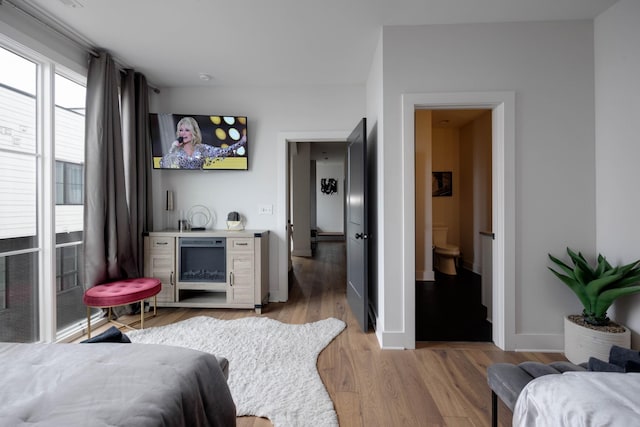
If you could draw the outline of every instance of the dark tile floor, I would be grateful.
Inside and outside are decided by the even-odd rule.
[[[480,276],[462,268],[457,276],[449,276],[436,272],[435,282],[416,282],[416,341],[475,341],[488,342],[492,341],[492,334],[491,325],[486,319],[486,308],[481,303],[481,283]]]

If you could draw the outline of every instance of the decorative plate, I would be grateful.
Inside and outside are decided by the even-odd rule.
[[[215,219],[212,214],[208,208],[202,205],[194,205],[188,212],[187,217],[189,221],[192,228],[207,228],[208,225],[214,223]]]

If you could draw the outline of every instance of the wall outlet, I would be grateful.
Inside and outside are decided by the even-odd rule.
[[[273,213],[273,205],[268,205],[264,204],[266,205],[259,205],[258,208],[258,213],[261,215],[272,215]]]

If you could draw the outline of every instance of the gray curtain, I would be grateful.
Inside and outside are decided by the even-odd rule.
[[[139,276],[144,274],[143,264],[144,258],[142,232],[153,229],[152,207],[151,174],[152,155],[151,151],[148,121],[149,114],[148,87],[145,76],[132,70],[125,70],[121,83],[121,93],[124,159],[125,171],[126,193],[131,221],[131,236],[133,252],[133,257]]]
[[[90,287],[102,283],[128,277],[136,277],[138,273],[133,254],[130,217],[126,195],[125,171],[120,113],[118,95],[118,72],[111,56],[107,52],[102,52],[96,57],[91,57],[87,82],[86,101],[85,156],[85,191],[84,224],[85,261],[86,286]]]

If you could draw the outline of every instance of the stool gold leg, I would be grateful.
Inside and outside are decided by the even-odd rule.
[[[140,329],[144,329],[144,300],[141,300],[140,302],[140,306],[141,322]]]
[[[91,311],[89,306],[87,306],[87,330],[88,338],[91,338]]]

